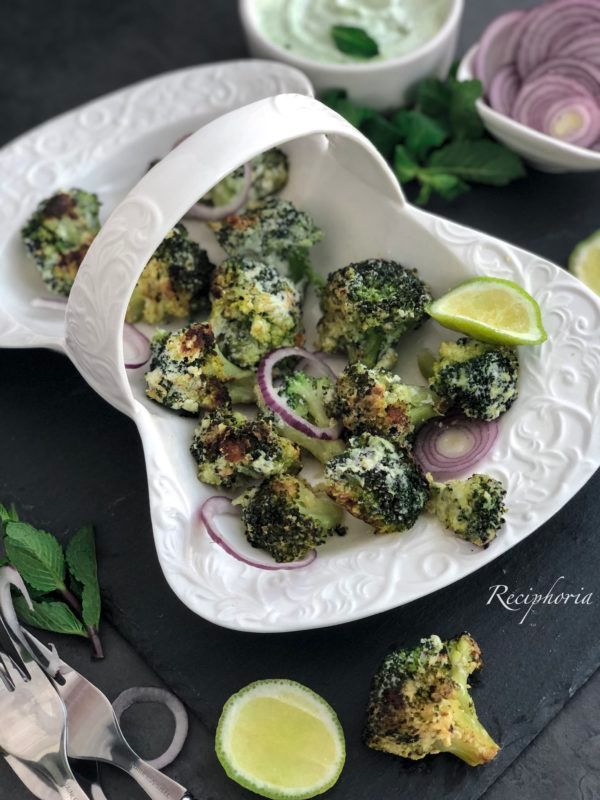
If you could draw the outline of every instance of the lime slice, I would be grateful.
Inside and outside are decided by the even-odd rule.
[[[573,251],[569,259],[569,270],[574,276],[578,278],[597,294],[600,295],[600,229],[588,238],[580,243]]]
[[[218,725],[216,737],[216,754],[228,776],[242,786],[264,797],[280,800],[311,798],[326,791],[337,782],[345,761],[345,745],[343,731],[335,713],[325,700],[308,688],[291,680],[274,679],[258,681],[247,686],[231,697],[225,705]]]
[[[428,310],[431,317],[447,328],[464,333],[480,341],[498,344],[529,345],[539,344],[546,340],[547,335],[544,329],[539,305],[525,290],[512,281],[496,278],[482,277],[469,280],[461,284],[431,304]]]

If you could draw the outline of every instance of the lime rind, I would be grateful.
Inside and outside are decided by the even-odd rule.
[[[449,329],[466,334],[480,341],[495,344],[518,345],[535,345],[543,343],[548,337],[543,325],[541,310],[538,304],[532,296],[516,283],[505,279],[489,277],[479,277],[470,279],[461,283],[445,295],[431,303],[427,310],[430,316],[443,326]],[[444,306],[448,300],[469,286],[481,286],[485,284],[490,284],[504,287],[517,294],[521,300],[521,305],[526,308],[530,323],[528,333],[516,333],[496,328],[478,320],[475,317],[444,313]]]
[[[568,267],[569,272],[581,281],[596,294],[600,295],[600,267],[597,274],[591,279],[586,274],[586,268],[589,268],[588,260],[590,255],[596,255],[600,264],[600,230],[598,230],[577,245],[572,252],[569,258]]]
[[[217,728],[215,742],[216,755],[228,777],[243,787],[261,796],[274,800],[308,800],[327,791],[335,785],[345,764],[346,751],[343,729],[333,708],[318,694],[304,685],[290,679],[266,679],[253,682],[229,698],[225,704]],[[338,757],[332,765],[330,772],[326,779],[312,786],[305,787],[301,790],[289,790],[269,784],[259,782],[251,776],[235,767],[228,753],[228,740],[231,729],[235,722],[233,718],[237,709],[253,696],[260,695],[270,697],[276,696],[281,689],[291,690],[303,698],[305,703],[297,702],[298,707],[307,712],[306,700],[312,702],[314,709],[320,711],[314,715],[328,728],[339,751]],[[285,702],[296,705],[288,691]]]

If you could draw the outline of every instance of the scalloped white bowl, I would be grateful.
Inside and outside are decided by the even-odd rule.
[[[477,109],[486,128],[490,134],[520,155],[530,164],[541,171],[553,173],[595,171],[600,169],[600,152],[567,143],[524,125],[490,107],[484,100],[480,99],[476,101]],[[474,56],[478,45],[474,45],[463,58],[456,73],[459,80],[468,80],[474,77],[472,66]]]
[[[310,84],[296,71],[269,62],[241,62],[181,71],[126,89],[40,127],[0,151],[4,179],[0,187],[0,284],[4,301],[0,310],[0,347],[46,346],[65,351],[95,391],[135,421],[144,445],[155,545],[167,580],[180,599],[196,613],[217,624],[246,631],[278,632],[332,625],[364,617],[419,598],[473,572],[521,541],[555,513],[588,479],[600,463],[600,306],[596,297],[566,272],[535,256],[489,236],[436,218],[407,204],[391,170],[365,138],[340,117],[308,96]],[[188,448],[194,423],[148,401],[143,391],[143,370],[127,373],[123,366],[121,331],[128,297],[147,260],[166,233],[195,200],[240,163],[277,144],[288,152],[292,173],[284,194],[309,211],[324,229],[326,238],[314,249],[315,265],[323,273],[368,256],[392,257],[417,268],[438,295],[468,276],[486,274],[517,280],[540,301],[549,338],[541,348],[521,348],[521,398],[503,418],[498,443],[480,468],[505,482],[509,509],[503,530],[487,551],[467,546],[425,515],[408,533],[375,537],[366,527],[352,520],[349,536],[328,541],[312,566],[296,571],[260,571],[236,561],[210,540],[198,524],[197,507],[215,490],[198,482]],[[99,193],[113,209],[85,258],[69,299],[65,320],[57,312],[31,308],[31,298],[43,292],[39,277],[23,254],[18,231],[39,200],[62,185],[79,185]],[[404,338],[399,369],[405,380],[419,382],[414,354],[423,346],[434,347],[449,334],[432,322]],[[189,228],[215,261],[224,256],[207,227],[197,224]],[[171,141],[201,124],[200,129],[144,175],[149,160],[168,151]],[[319,313],[315,298],[307,300],[306,320],[309,337]]]

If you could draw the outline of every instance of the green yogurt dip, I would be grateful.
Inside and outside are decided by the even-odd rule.
[[[255,0],[257,22],[262,33],[275,44],[298,55],[320,62],[345,63],[363,63],[361,59],[339,52],[332,39],[330,31],[333,25],[343,25],[363,28],[379,45],[379,56],[369,59],[370,63],[404,55],[424,44],[436,34],[448,16],[450,8],[450,0]]]

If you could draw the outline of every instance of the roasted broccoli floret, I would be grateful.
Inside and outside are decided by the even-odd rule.
[[[211,223],[220,244],[229,256],[237,256],[250,255],[285,272],[296,282],[313,277],[309,254],[310,248],[323,238],[323,234],[308,214],[296,208],[290,201],[277,198],[269,198],[263,203],[238,215],[232,215],[219,222]]]
[[[134,289],[128,305],[126,320],[131,323],[141,320],[153,324],[172,319],[187,318],[201,310],[207,303],[208,287],[213,266],[204,250],[195,242],[189,238],[187,230],[183,224],[179,223],[166,236],[145,267]]]
[[[282,190],[288,182],[289,165],[287,157],[279,148],[274,148],[258,156],[250,161],[251,177],[251,184],[247,200],[245,204],[247,208],[251,208],[262,202],[268,197]],[[221,181],[202,198],[202,202],[217,206],[226,205],[243,190],[244,182],[244,167],[242,166]]]
[[[302,343],[302,311],[299,293],[291,281],[284,277],[273,267],[252,258],[244,256],[229,258],[215,270],[211,286],[212,309],[210,319],[219,348],[226,358],[241,368],[255,368],[264,355],[277,348]]]
[[[350,438],[347,450],[331,459],[325,466],[325,485],[327,493],[354,516],[373,526],[376,533],[390,533],[406,530],[414,525],[428,498],[428,484],[420,469],[415,463],[408,452],[396,447],[384,438],[366,433]]]
[[[507,510],[504,504],[506,491],[499,481],[485,474],[475,474],[467,479],[456,479],[441,483],[430,480],[430,496],[427,507],[442,523],[445,527],[451,530],[459,537],[472,544],[485,547],[493,540],[504,521],[503,516]]]
[[[100,227],[99,218],[100,203],[96,195],[76,188],[68,190],[62,190],[40,203],[35,212],[21,231],[23,240],[29,253],[34,260],[44,282],[50,291],[64,296],[68,296],[80,265]]]
[[[157,331],[151,342],[151,359],[148,371],[145,376],[147,397],[183,415],[196,415],[201,411],[228,406],[231,402],[251,402],[254,394],[255,374],[242,371],[227,362],[218,351],[210,325],[203,323],[195,323],[176,332]]]
[[[233,502],[240,506],[247,539],[252,546],[266,550],[278,562],[288,562],[300,559],[316,546],[324,543],[335,533],[342,535],[346,532],[342,524],[342,510],[324,494],[316,492],[305,480],[289,475],[281,475],[266,480],[257,487],[251,488]]]
[[[299,473],[301,466],[299,447],[276,432],[269,420],[262,418],[249,420],[242,413],[224,408],[204,414],[195,430],[190,452],[198,464],[198,479],[206,483],[230,488],[250,479],[258,479],[290,472]]]
[[[409,436],[423,423],[433,417],[441,415],[442,407],[439,400],[427,387],[406,385],[400,377],[382,368],[370,368],[359,362],[347,366],[337,380],[333,401],[329,406],[330,411],[341,420],[345,428],[354,434],[366,432],[380,435],[397,444],[403,445]]]
[[[347,354],[350,362],[360,361],[368,366],[393,367],[397,359],[395,347],[403,334],[419,326],[426,318],[425,306],[432,300],[428,287],[419,279],[416,271],[408,269],[393,260],[368,259],[357,263],[353,263],[330,274],[322,293],[321,300],[323,315],[318,324],[319,347],[326,352],[342,352]]]
[[[468,677],[483,665],[479,646],[469,634],[465,633],[444,643],[436,634],[421,640],[420,644],[411,650],[399,650],[387,656],[373,679],[364,734],[365,743],[372,748],[417,761],[427,755],[445,752],[452,753],[471,766],[487,763],[495,757],[499,748],[479,721],[469,691]]]
[[[433,363],[431,376],[429,380],[430,387],[451,406],[458,408],[468,417],[485,420],[494,420],[509,409],[517,397],[519,366],[517,353],[512,347],[490,345],[464,337],[455,342],[441,342],[437,360]]]
[[[279,395],[294,412],[316,426],[323,428],[335,425],[335,420],[327,410],[333,399],[334,383],[327,377],[313,377],[300,370],[291,374],[285,375],[277,389]],[[272,419],[273,423],[282,434],[298,444],[323,463],[344,450],[344,444],[340,439],[331,440],[319,439],[303,433],[290,425],[279,415],[272,412],[263,401],[261,393],[257,390],[257,403],[264,413]]]

